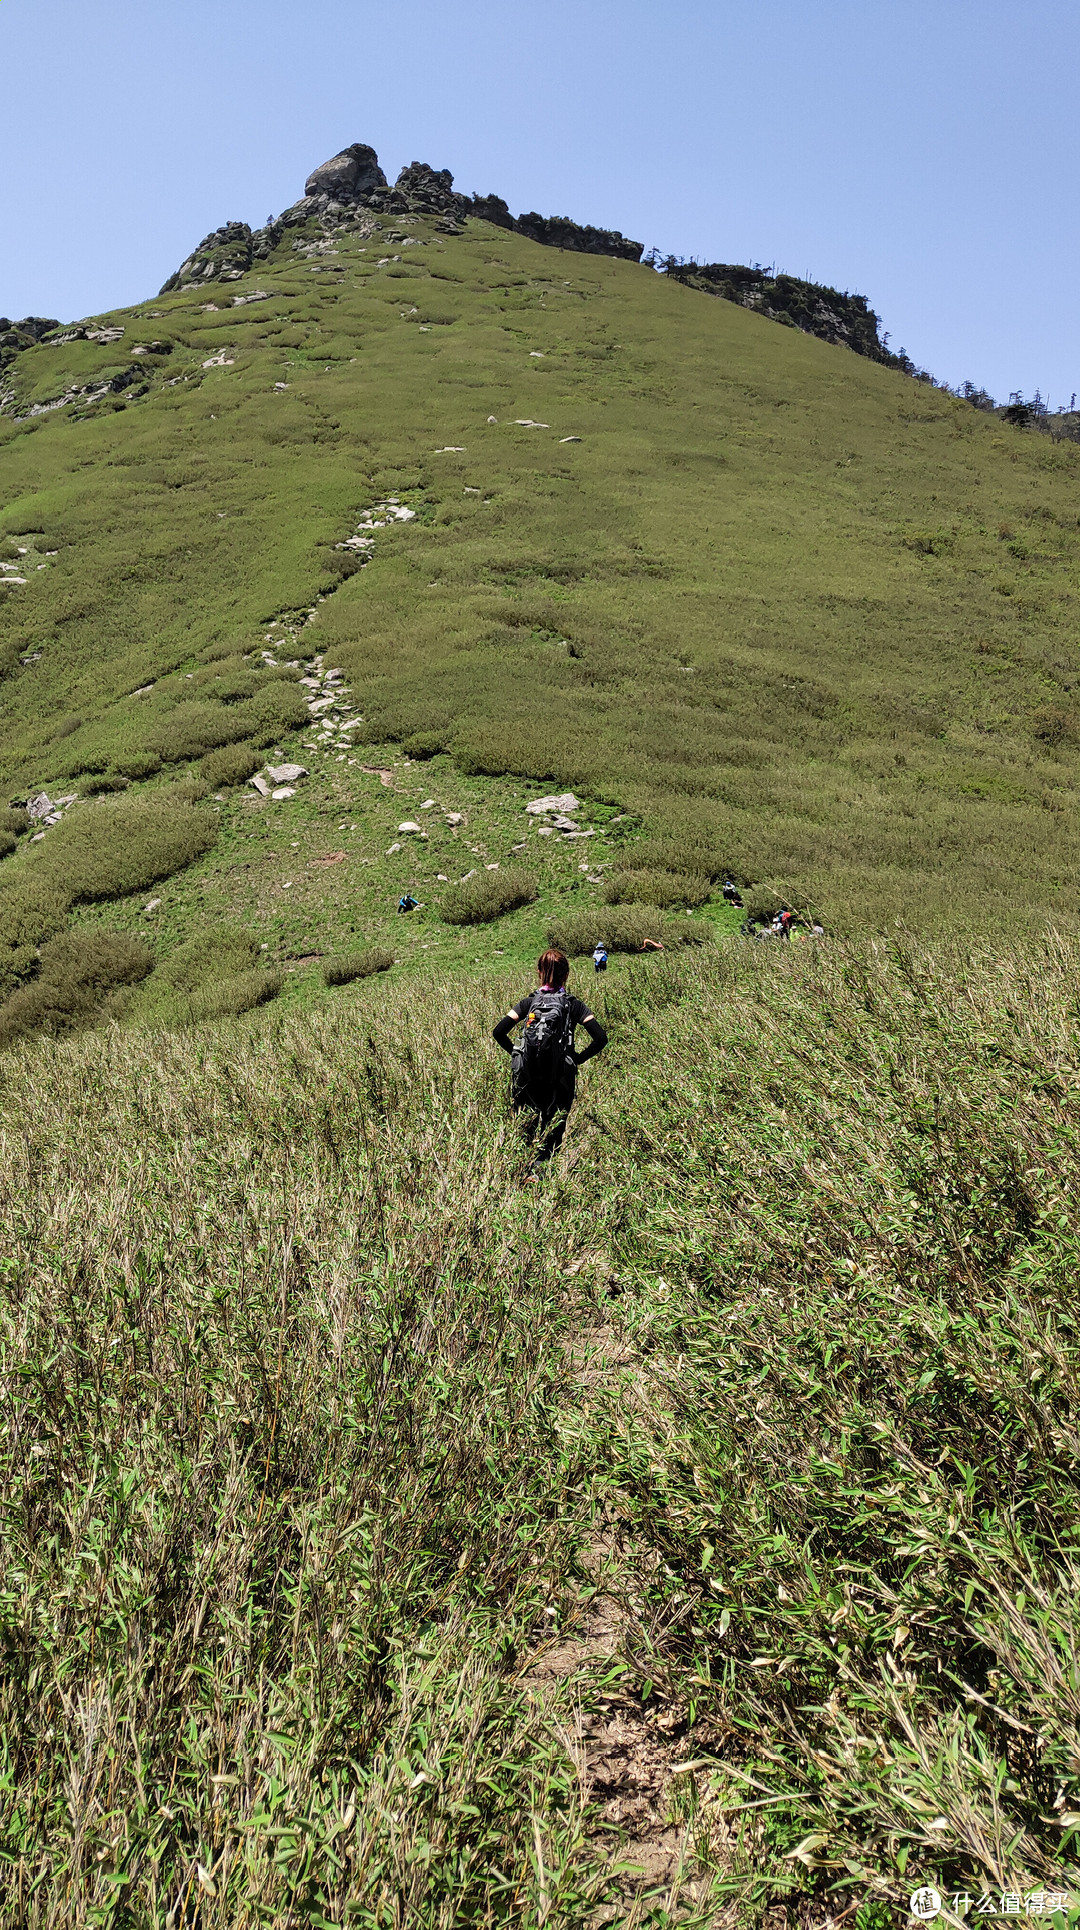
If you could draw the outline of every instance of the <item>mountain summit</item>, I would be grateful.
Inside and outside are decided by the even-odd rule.
[[[432,217],[446,224],[444,231],[455,231],[468,216],[479,217],[545,245],[639,262],[644,244],[626,239],[621,233],[578,223],[567,216],[544,217],[534,211],[513,217],[506,201],[497,195],[467,196],[455,191],[453,173],[416,160],[403,168],[391,188],[370,144],[354,143],[314,169],[306,180],[304,197],[257,231],[242,222],[230,222],[211,232],[161,288],[162,295],[213,280],[237,278],[256,262],[268,259],[287,231],[316,219],[327,233],[369,224],[375,215]]]

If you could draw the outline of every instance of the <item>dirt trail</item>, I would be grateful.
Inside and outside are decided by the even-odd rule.
[[[577,1604],[563,1603],[563,1630],[532,1656],[520,1681],[564,1725],[564,1737],[578,1766],[585,1798],[594,1807],[595,1839],[617,1870],[616,1894],[593,1918],[594,1925],[636,1925],[659,1905],[675,1919],[698,1916],[712,1884],[695,1862],[689,1824],[671,1820],[677,1768],[696,1747],[686,1736],[683,1710],[652,1700],[644,1703],[632,1684],[636,1673],[626,1654],[635,1618],[633,1604],[649,1560],[614,1524],[601,1523],[580,1557],[586,1578]],[[581,1331],[574,1352],[574,1377],[584,1401],[602,1386],[627,1389],[637,1381],[639,1362],[624,1337],[609,1321],[595,1317]],[[720,1930],[736,1923],[724,1910],[708,1918]]]

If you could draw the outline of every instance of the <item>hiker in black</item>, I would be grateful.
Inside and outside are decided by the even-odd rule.
[[[493,1038],[513,1059],[511,1095],[526,1145],[535,1146],[532,1179],[562,1144],[575,1091],[577,1067],[602,1051],[607,1042],[606,1030],[585,1004],[565,991],[570,966],[564,954],[554,949],[546,951],[538,962],[539,988],[519,1001],[494,1027]],[[584,1027],[591,1043],[580,1053],[573,1048],[576,1027]],[[510,1042],[511,1031],[524,1021],[525,1031],[516,1047]]]

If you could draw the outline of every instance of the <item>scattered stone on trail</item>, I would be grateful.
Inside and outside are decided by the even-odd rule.
[[[538,827],[538,835],[547,837],[554,835],[553,828],[549,825],[542,825]]]
[[[271,796],[273,800],[282,800],[291,798],[295,796],[295,788],[288,786],[280,786],[273,789]]]
[[[144,908],[144,915],[149,915],[159,908],[162,902],[161,897],[150,899]]]
[[[446,823],[451,826],[456,826],[461,824],[465,821],[464,814],[459,812],[451,812],[446,814]]]
[[[433,453],[467,453],[463,446],[448,445],[442,448],[438,449]]]
[[[250,783],[259,792],[261,796],[266,797],[270,795],[271,787],[261,775],[256,775],[251,778]]]
[[[393,855],[401,851],[402,847],[399,842],[396,842],[387,849],[386,855]]]
[[[291,784],[309,774],[306,768],[293,763],[287,763],[282,765],[273,767],[267,765],[267,776],[276,784]]]
[[[140,687],[130,694],[135,697],[140,697],[153,691],[154,687],[154,683],[150,683]]]
[[[566,814],[580,809],[580,801],[571,793],[541,797],[525,805],[526,814],[538,816],[554,813]]]
[[[486,863],[485,868],[489,870],[499,869],[500,865],[498,861]]]
[[[560,444],[573,443],[581,443],[582,437],[573,435],[560,438]]]
[[[205,369],[234,366],[234,358],[228,357],[225,350],[221,350],[218,354],[204,360],[201,366]]]
[[[489,415],[487,421],[489,425],[497,425],[498,419],[493,415]]]
[[[535,421],[531,419],[515,419],[515,426],[521,426],[542,428],[546,429],[551,426],[546,423]]]
[[[426,811],[434,808],[435,800],[433,799],[428,799],[421,804],[419,808]]]
[[[334,706],[337,701],[335,696],[331,695],[320,698],[309,703],[309,709],[312,715],[318,715]]]
[[[408,833],[417,833],[421,831],[421,826],[416,821],[408,820],[399,824],[397,828],[398,832],[403,834]]]
[[[28,842],[33,843],[41,841],[45,838],[46,834],[43,830],[42,832],[35,833]]]
[[[42,792],[30,798],[26,807],[28,815],[33,823],[52,818],[55,814],[55,806],[46,793]]]

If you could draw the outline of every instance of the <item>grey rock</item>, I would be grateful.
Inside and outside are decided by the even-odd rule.
[[[305,182],[305,194],[309,197],[324,195],[341,202],[356,201],[374,190],[385,190],[388,185],[374,149],[366,144],[355,143],[316,168]]]
[[[54,805],[46,793],[42,792],[30,798],[27,803],[26,810],[32,822],[38,822],[49,819],[54,815]]]
[[[543,797],[528,803],[525,808],[528,815],[541,816],[555,813],[566,814],[580,809],[579,801],[571,792],[559,795]]]
[[[276,767],[266,766],[267,774],[270,780],[276,785],[293,784],[299,779],[307,776],[308,772],[306,768],[294,763],[287,763]]]
[[[271,786],[261,775],[255,775],[250,781],[253,787],[264,797],[270,796]]]

